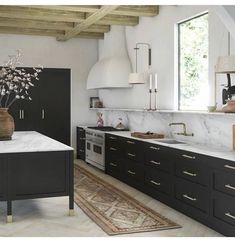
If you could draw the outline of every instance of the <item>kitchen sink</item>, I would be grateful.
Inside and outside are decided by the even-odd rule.
[[[170,144],[187,144],[184,142],[178,141],[174,139],[164,139],[162,140],[155,140],[156,142],[160,142]]]

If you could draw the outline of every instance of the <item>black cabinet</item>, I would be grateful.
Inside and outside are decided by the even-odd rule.
[[[81,127],[77,127],[77,135],[76,133],[77,141],[77,159],[81,159],[85,161],[85,129]]]
[[[33,153],[22,154],[18,153],[16,154],[11,154],[8,161],[8,174],[9,188],[11,192],[11,196],[12,200],[27,198],[31,197],[32,198],[45,195],[49,196],[53,194],[58,195],[64,195],[68,194],[68,182],[69,166],[69,162],[66,156],[67,152],[38,152],[37,154]]]
[[[19,100],[15,102],[12,106],[9,111],[13,117],[15,121],[15,129],[18,131],[37,131],[65,144],[70,145],[70,69],[64,69],[44,68],[39,76],[40,80],[39,81],[35,80],[34,82],[35,86],[30,88],[29,92],[31,97],[32,97],[32,101],[23,100]],[[30,71],[30,67],[28,70]]]
[[[105,158],[106,168],[106,173],[132,186],[195,219],[223,234],[227,236],[235,236],[235,163],[231,161],[216,158],[196,153],[153,144],[131,138],[125,138],[110,134],[106,134],[106,154]]]
[[[2,200],[6,198],[6,186],[7,182],[6,167],[6,160],[5,158],[0,156],[0,200]]]

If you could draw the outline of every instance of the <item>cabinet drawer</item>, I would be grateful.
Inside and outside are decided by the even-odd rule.
[[[214,217],[219,218],[219,219],[232,225],[235,226],[235,198],[233,197],[225,196],[224,194],[224,196],[219,198],[215,198],[214,201],[213,211]]]
[[[168,172],[172,172],[173,166],[173,164],[167,152],[161,147],[157,145],[149,145],[146,147],[145,158],[145,165],[147,165],[153,167],[153,168]]]
[[[231,195],[234,196],[235,196],[235,171],[234,174],[230,173],[223,172],[219,171],[215,171],[217,172],[214,172],[214,189]]]
[[[111,158],[107,160],[107,166],[106,166],[107,168],[113,170],[111,171],[116,171],[120,172],[122,170],[123,166],[122,167],[122,162],[120,161],[116,158],[114,159],[115,158]]]
[[[126,176],[139,180],[143,181],[144,183],[144,170],[142,165],[130,162],[131,161],[127,161],[126,164],[125,168],[125,172]]]
[[[121,140],[118,136],[112,135],[107,134],[106,137],[106,143],[107,147],[121,148]]]
[[[152,188],[157,191],[162,192],[169,195],[170,194],[172,193],[173,189],[173,184],[171,180],[169,179],[169,175],[153,169],[149,167],[147,167],[145,173],[145,184],[146,184]]]
[[[196,184],[186,182],[186,181],[181,180],[179,183],[178,181],[175,187],[175,195],[177,199],[200,210],[206,213],[209,211],[209,203],[210,201],[208,192],[207,188]]]
[[[143,144],[141,142],[130,139],[131,140],[125,140],[125,154],[126,158],[132,161],[139,162],[144,161],[144,157]]]
[[[176,176],[186,179],[190,181],[204,185],[206,185],[207,186],[209,182],[209,174],[207,168],[203,164],[196,162],[193,160],[187,159],[189,160],[180,161],[182,160],[177,160],[175,166],[175,172]]]

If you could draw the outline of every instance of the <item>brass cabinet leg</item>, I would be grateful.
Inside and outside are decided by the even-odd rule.
[[[7,223],[12,223],[13,222],[13,218],[12,215],[7,215]]]
[[[69,216],[74,216],[75,214],[74,209],[70,209],[69,212]]]

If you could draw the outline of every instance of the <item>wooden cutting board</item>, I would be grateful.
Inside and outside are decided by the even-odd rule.
[[[145,139],[151,139],[164,138],[164,134],[155,133],[143,132],[132,132],[131,135],[133,137]]]

